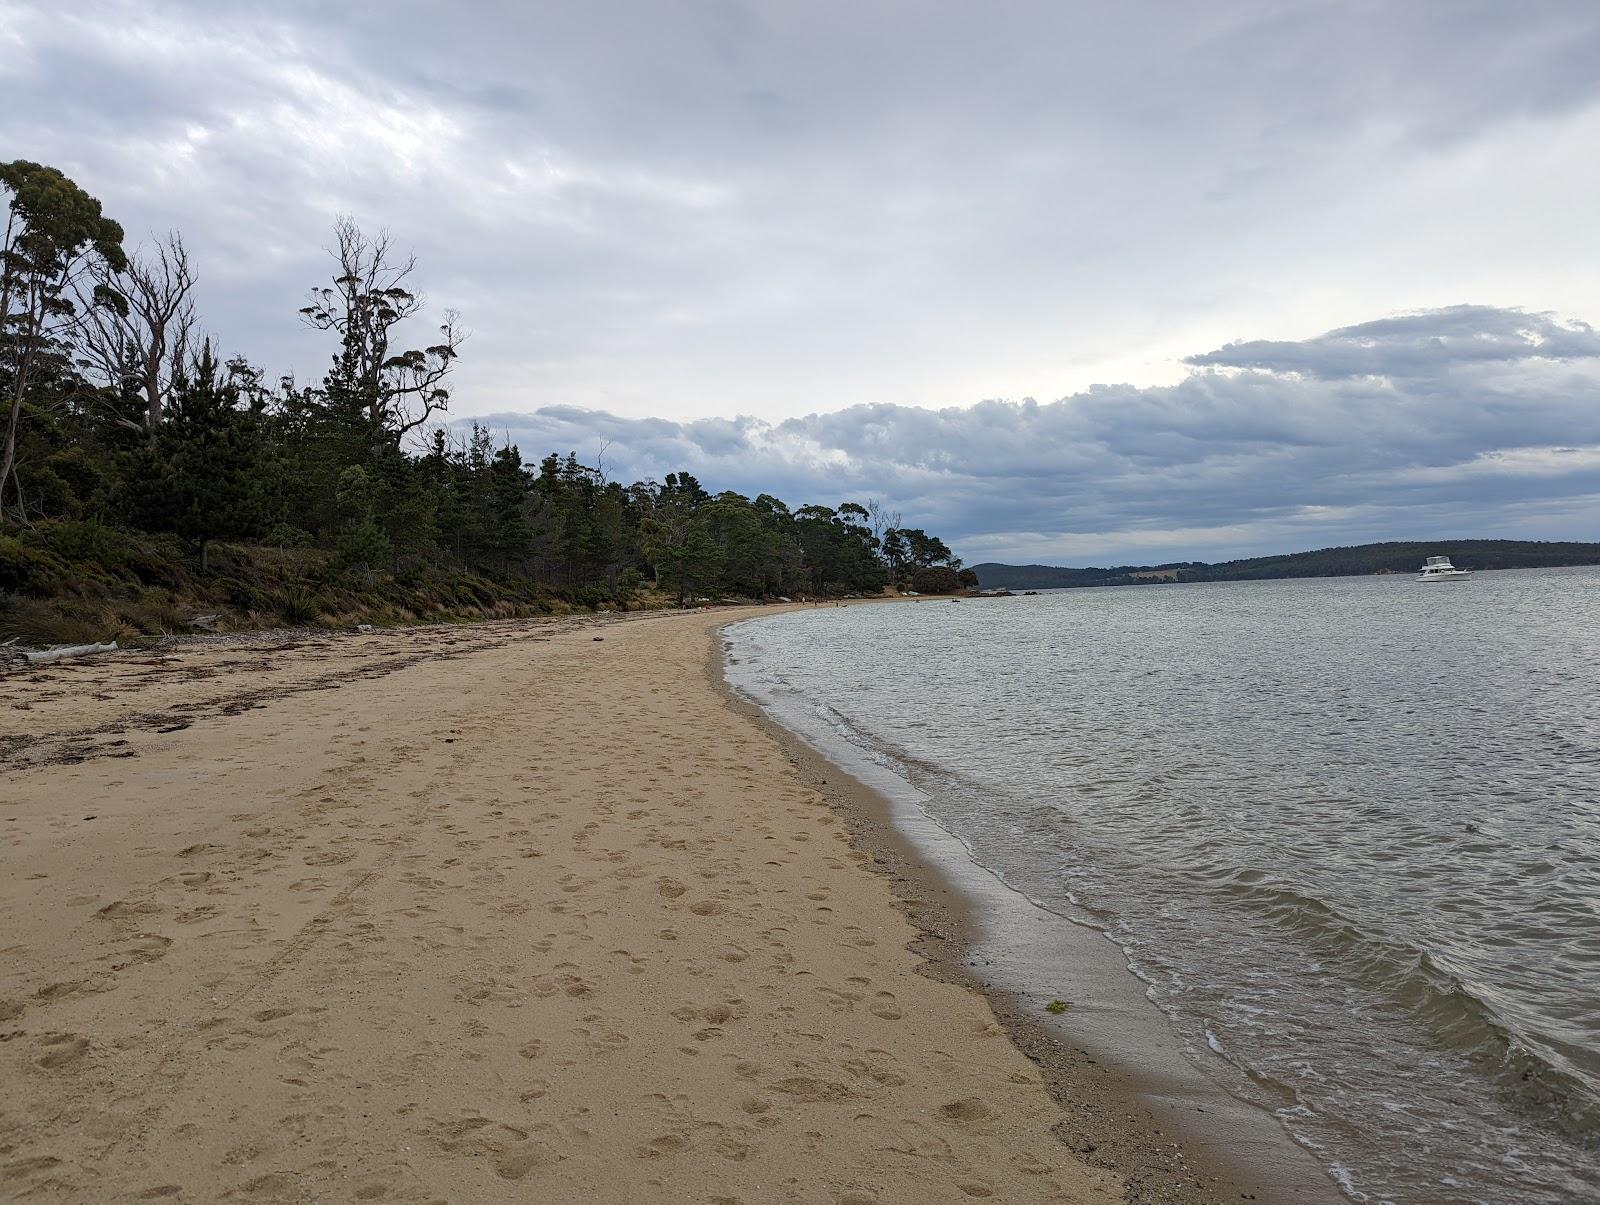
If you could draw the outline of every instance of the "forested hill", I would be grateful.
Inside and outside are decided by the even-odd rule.
[[[1416,572],[1427,556],[1446,555],[1459,567],[1481,570],[1600,564],[1600,543],[1497,540],[1400,541],[1341,547],[1209,564],[1202,562],[1171,562],[1160,565],[1073,568],[1042,565],[977,564],[972,569],[984,589],[1042,589],[1173,582],[1249,580]]]
[[[626,484],[566,449],[537,449],[533,458],[481,428],[448,423],[464,334],[454,313],[427,314],[415,262],[384,233],[372,235],[347,218],[336,222],[328,269],[303,298],[282,297],[284,323],[301,322],[326,339],[327,371],[311,382],[271,373],[207,334],[194,297],[200,271],[177,234],[142,249],[124,247],[124,230],[80,187],[56,169],[19,159],[0,171],[0,489],[0,645],[84,642],[190,628],[200,611],[220,627],[515,615],[573,607],[659,605],[705,599],[876,593],[891,583],[935,593],[971,584],[946,544],[864,498],[793,506],[773,495],[715,491],[684,471]]]

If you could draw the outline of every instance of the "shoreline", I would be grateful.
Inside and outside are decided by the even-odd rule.
[[[1347,1201],[1330,1175],[1263,1109],[1233,1094],[1189,1061],[1164,1015],[1149,1002],[1118,949],[1096,931],[1064,917],[1048,916],[1061,948],[1051,951],[1050,967],[1039,976],[1052,990],[1029,995],[992,978],[993,928],[1003,911],[1026,922],[1025,912],[1049,915],[999,880],[911,800],[863,780],[862,767],[843,764],[737,686],[728,676],[730,649],[725,629],[741,619],[722,625],[706,668],[731,703],[765,725],[784,750],[797,774],[844,818],[853,846],[870,855],[869,869],[891,881],[896,906],[919,933],[911,948],[924,959],[923,974],[976,992],[987,1000],[1011,1042],[1041,1069],[1048,1090],[1064,1116],[1055,1134],[1074,1154],[1123,1178],[1127,1201],[1136,1205],[1188,1202],[1212,1205],[1244,1199],[1335,1204]],[[1051,1018],[1042,1007],[1069,983],[1072,1006],[1063,1018]],[[1037,944],[1023,954],[1032,968]]]

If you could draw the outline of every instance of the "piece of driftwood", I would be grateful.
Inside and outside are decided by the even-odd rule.
[[[118,644],[113,641],[108,643],[102,643],[66,646],[54,646],[41,650],[28,650],[23,654],[30,663],[45,663],[70,658],[86,656],[118,650]]]
[[[220,615],[215,613],[196,616],[191,622],[192,627],[207,631],[216,631]]]

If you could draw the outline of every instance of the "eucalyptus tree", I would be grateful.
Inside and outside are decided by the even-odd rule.
[[[122,227],[102,214],[101,203],[56,169],[21,159],[0,165],[0,189],[9,194],[4,229],[0,237],[0,374],[7,411],[0,453],[0,522],[6,518],[5,489],[13,486],[16,516],[25,517],[25,501],[17,469],[18,436],[26,401],[38,375],[47,365],[59,371],[70,371],[69,344],[89,311],[103,307],[121,309],[127,304],[120,294],[104,285],[86,282],[100,266],[117,272],[126,266]]]
[[[410,283],[417,264],[414,255],[398,252],[387,230],[368,237],[351,217],[340,217],[334,225],[336,274],[327,285],[312,289],[308,305],[298,311],[308,326],[338,335],[340,346],[324,385],[325,402],[333,419],[363,431],[363,438],[376,455],[387,445],[396,445],[449,407],[447,383],[465,337],[455,310],[444,311],[438,342],[422,348],[396,348],[397,327],[422,311],[426,300]]]

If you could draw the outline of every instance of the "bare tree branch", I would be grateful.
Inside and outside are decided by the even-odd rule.
[[[153,250],[134,254],[120,274],[103,262],[96,264],[77,287],[77,300],[85,318],[75,340],[79,367],[119,398],[142,398],[143,413],[137,417],[115,411],[112,420],[153,440],[164,419],[175,382],[192,356],[196,319],[192,293],[197,281],[180,235],[172,232],[155,243]],[[114,306],[92,304],[92,293],[119,295],[123,304]]]

